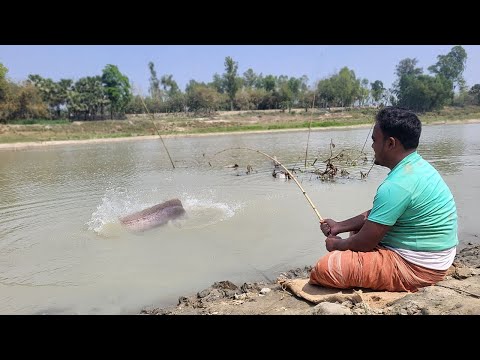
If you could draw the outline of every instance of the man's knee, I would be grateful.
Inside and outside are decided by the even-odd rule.
[[[327,254],[320,258],[312,268],[311,272],[310,273],[310,278],[309,283],[314,284],[322,285],[325,284],[325,279],[328,273],[329,269],[328,262],[329,264],[329,259],[332,253],[327,253]]]

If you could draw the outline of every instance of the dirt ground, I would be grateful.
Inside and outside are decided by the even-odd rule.
[[[142,310],[140,314],[161,315],[325,315],[329,314],[340,315],[480,315],[480,245],[470,244],[457,253],[454,264],[450,269],[445,279],[434,286],[424,288],[415,293],[407,293],[401,298],[387,302],[372,303],[363,301],[359,302],[346,301],[340,302],[323,302],[316,304],[307,301],[294,295],[279,283],[285,279],[308,278],[310,267],[294,269],[282,274],[275,283],[245,283],[239,286],[229,281],[220,281],[193,295],[180,297],[177,305],[169,308],[146,307]]]

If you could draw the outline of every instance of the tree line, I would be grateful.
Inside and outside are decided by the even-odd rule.
[[[7,78],[8,69],[0,62],[0,122],[19,119],[60,119],[81,120],[122,119],[127,114],[141,114],[147,111],[158,113],[211,114],[220,110],[258,110],[273,109],[289,111],[293,108],[317,108],[397,105],[419,112],[437,110],[447,106],[480,105],[480,83],[468,88],[463,76],[468,55],[462,46],[454,46],[447,55],[437,55],[437,62],[427,68],[429,74],[425,74],[422,68],[417,67],[418,59],[405,57],[395,68],[396,79],[390,89],[386,89],[381,80],[370,81],[356,76],[354,70],[344,67],[337,72],[309,87],[307,76],[295,77],[257,74],[250,68],[241,75],[238,74],[238,63],[230,57],[225,57],[223,74],[214,73],[211,82],[206,83],[190,80],[183,92],[171,74],[165,74],[159,78],[153,62],[148,63],[150,74],[148,95],[134,94],[129,78],[121,73],[116,65],[107,64],[100,75],[84,77],[75,82],[70,79],[62,79],[57,82],[36,74],[30,74],[26,80],[16,83]]]

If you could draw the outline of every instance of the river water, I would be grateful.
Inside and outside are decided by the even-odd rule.
[[[269,158],[255,151],[231,149],[237,147],[259,150],[278,159],[284,166],[297,168],[296,177],[322,217],[344,220],[370,208],[377,188],[389,170],[374,165],[367,178],[361,179],[360,172],[368,173],[373,157],[369,127],[352,129],[320,130],[310,132],[299,131],[163,138],[176,169],[174,169],[160,139],[48,146],[16,151],[0,151],[0,314],[136,314],[146,305],[167,306],[176,304],[179,296],[193,294],[217,281],[228,280],[240,285],[244,282],[274,280],[281,272],[312,264],[326,252],[317,216],[300,189],[293,180],[272,177],[273,165]],[[470,242],[479,244],[477,219],[473,212],[480,198],[480,124],[425,125],[418,151],[440,171],[455,196],[459,217],[460,248]],[[182,201],[188,216],[142,233],[133,233],[121,227],[118,218],[176,197]],[[315,168],[325,170],[324,160],[330,156],[331,142],[335,144],[333,155],[342,150],[355,158],[363,147],[368,160],[346,168],[350,175],[324,182],[303,166],[308,138],[308,165],[316,159]]]

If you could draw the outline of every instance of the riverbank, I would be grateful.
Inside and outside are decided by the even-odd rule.
[[[109,138],[100,138],[80,140],[56,140],[48,141],[28,142],[6,143],[0,144],[0,150],[20,150],[39,147],[65,145],[78,144],[101,143],[149,140],[159,139],[159,135],[147,135],[145,136],[141,136]],[[161,135],[163,139],[182,137],[220,136],[225,135],[237,135],[258,133],[281,132],[308,131],[308,129],[302,128],[300,129],[287,129],[265,130],[256,130],[228,132],[196,133],[170,134]],[[362,125],[340,126],[336,126],[335,129],[359,128],[370,127],[372,124],[364,124]],[[325,127],[326,128],[321,128],[311,129],[311,131],[325,131],[333,129]]]
[[[193,295],[181,296],[176,306],[161,308],[150,306],[144,308],[140,314],[159,315],[480,315],[480,245],[470,244],[457,253],[455,261],[445,279],[434,286],[424,288],[415,293],[397,293],[379,292],[371,293],[367,290],[358,292],[350,291],[331,291],[331,296],[317,303],[313,297],[308,295],[308,291],[299,290],[284,285],[295,282],[299,283],[308,278],[310,268],[297,269],[281,274],[276,282],[268,283],[260,282],[246,283],[238,285],[228,281],[220,281]]]
[[[372,126],[378,108],[333,109],[295,109],[290,112],[277,110],[216,112],[207,117],[202,117],[184,113],[170,114],[157,114],[152,117],[142,114],[127,115],[125,120],[77,121],[59,120],[20,120],[5,124],[0,124],[0,150],[17,150],[35,147],[90,143],[156,139],[160,136],[164,138],[192,136],[206,136],[232,134],[257,133],[275,131],[315,131]],[[480,106],[471,106],[463,108],[446,107],[440,111],[420,114],[419,117],[424,125],[441,124],[475,123],[480,122]]]
[[[15,151],[41,147],[58,146],[64,145],[119,142],[159,139],[159,135],[136,135],[134,134],[122,137],[106,137],[86,139],[53,140],[43,141],[10,142],[6,143],[0,143],[0,151],[5,150],[11,150]],[[165,134],[160,135],[165,139],[180,137],[218,136],[225,135],[236,135],[257,133],[280,132],[309,131],[308,127],[302,128],[288,128],[257,130],[249,130],[202,132]],[[313,132],[322,131],[326,131],[336,129],[368,128],[372,126],[371,122],[364,124],[342,125],[336,125],[312,128],[309,130]],[[424,123],[425,126],[434,125],[470,124],[480,123],[480,119],[465,119],[463,120],[453,120],[435,121]],[[5,130],[0,129],[0,134],[5,133]],[[4,127],[8,125],[0,125]]]

